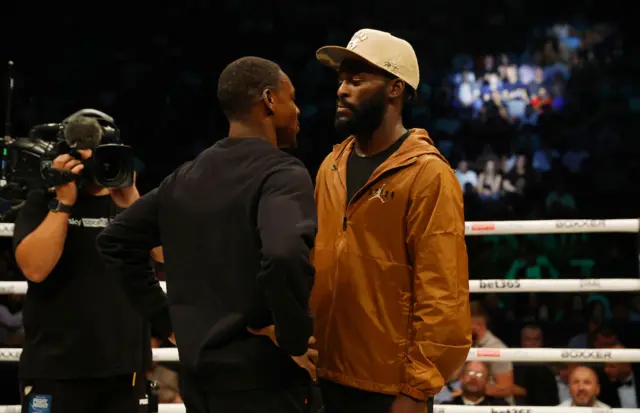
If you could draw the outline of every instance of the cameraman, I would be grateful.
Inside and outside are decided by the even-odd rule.
[[[13,243],[17,263],[29,282],[23,311],[25,334],[25,341],[19,364],[19,373],[23,412],[71,413],[102,412],[124,413],[145,412],[147,407],[145,371],[151,364],[151,353],[149,327],[144,318],[148,318],[155,330],[166,338],[171,332],[165,295],[151,270],[143,283],[134,285],[121,282],[108,275],[96,248],[96,237],[114,216],[140,198],[136,185],[123,188],[104,188],[95,183],[86,170],[93,153],[91,146],[71,142],[65,131],[66,140],[83,158],[77,160],[69,154],[61,154],[54,159],[52,168],[69,171],[82,177],[80,187],[75,180],[55,187],[55,196],[44,190],[31,190],[15,222]],[[94,141],[99,143],[102,136],[97,121],[89,117],[77,117],[75,126],[100,134]]]

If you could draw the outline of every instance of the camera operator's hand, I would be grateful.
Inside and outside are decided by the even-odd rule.
[[[139,192],[136,186],[136,174],[134,171],[133,179],[133,183],[131,186],[122,188],[109,188],[110,194],[114,202],[118,207],[123,208],[127,208],[135,202],[140,196]]]
[[[68,170],[75,174],[80,174],[84,167],[81,160],[76,159],[68,154],[62,154],[54,159],[52,163],[52,168],[63,170]],[[64,204],[70,206],[75,204],[77,197],[77,185],[75,181],[72,181],[56,187],[56,198]],[[85,149],[87,150],[78,150],[83,160],[90,158],[92,154],[91,150]]]

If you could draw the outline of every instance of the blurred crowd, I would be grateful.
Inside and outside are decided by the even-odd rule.
[[[522,323],[522,328],[510,331],[501,328],[501,310],[494,308],[487,312],[485,304],[479,301],[472,302],[471,309],[474,347],[495,349],[508,348],[503,339],[507,337],[512,339],[515,346],[525,349],[549,347],[576,349],[563,352],[563,356],[570,362],[542,363],[481,362],[477,361],[467,362],[436,397],[436,403],[443,404],[500,406],[513,404],[531,406],[570,406],[604,408],[637,408],[640,404],[640,371],[636,364],[612,361],[603,363],[587,362],[595,356],[610,358],[609,349],[622,349],[639,344],[632,333],[623,334],[626,326],[613,323],[608,318],[606,301],[593,300],[583,314],[587,325],[584,330],[575,329],[575,323],[568,323],[542,326],[534,323]],[[480,349],[478,354],[490,357],[499,357],[500,353],[483,353]],[[636,308],[636,317],[640,314]]]
[[[335,76],[313,59],[316,48],[326,44],[344,45],[358,28],[371,27],[391,31],[413,43],[421,65],[421,84],[406,126],[425,127],[454,168],[464,192],[466,220],[629,218],[637,216],[636,196],[639,177],[640,83],[637,77],[640,61],[621,29],[611,24],[589,23],[616,13],[616,4],[574,0],[565,7],[583,14],[553,18],[554,2],[544,0],[533,9],[523,0],[472,3],[455,1],[381,3],[367,14],[340,1],[272,5],[246,0],[234,0],[213,6],[209,1],[189,0],[184,5],[159,9],[143,31],[135,14],[117,14],[119,30],[95,30],[93,21],[60,5],[43,5],[31,26],[45,25],[56,12],[66,23],[33,40],[24,35],[15,51],[22,73],[16,76],[14,129],[23,135],[31,124],[60,120],[81,107],[95,107],[114,116],[125,140],[133,144],[139,159],[138,182],[143,193],[156,185],[166,174],[226,134],[226,124],[214,100],[217,75],[230,60],[250,53],[280,62],[296,86],[302,126],[297,153],[313,174],[338,137],[333,132]],[[640,347],[629,333],[640,320],[640,296],[628,294],[482,294],[474,312],[475,347],[566,347],[599,349],[619,346]],[[637,400],[632,366],[625,363],[527,365],[468,363],[437,397],[441,403],[554,405],[561,404],[628,406]],[[633,234],[566,234],[550,235],[467,237],[471,279],[637,278],[637,237]],[[21,296],[0,296],[0,347],[21,347]],[[159,362],[148,374],[160,382],[162,403],[179,402],[179,365]],[[0,239],[0,281],[24,281],[14,262],[9,239]],[[0,388],[18,390],[12,363],[0,363]],[[16,392],[0,392],[0,404],[16,404]],[[211,24],[222,15],[229,24]],[[231,36],[237,44],[232,47],[223,43]],[[59,46],[74,43],[63,54]],[[106,9],[103,18],[117,18]],[[154,340],[153,346],[171,345]]]

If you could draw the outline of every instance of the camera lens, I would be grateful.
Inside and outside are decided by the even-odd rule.
[[[104,181],[108,182],[112,182],[118,180],[123,172],[123,167],[122,160],[116,157],[111,156],[108,156],[101,158],[98,164],[98,173]]]
[[[98,184],[104,187],[116,188],[131,185],[133,181],[134,163],[133,153],[130,147],[114,144],[108,144],[97,147],[94,154],[95,162],[95,178]]]

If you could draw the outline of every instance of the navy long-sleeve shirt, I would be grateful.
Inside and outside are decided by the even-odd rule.
[[[304,378],[307,373],[291,360],[289,356],[305,354],[313,328],[308,302],[315,273],[309,258],[316,232],[317,222],[312,180],[300,161],[259,138],[225,138],[167,177],[159,187],[145,195],[114,220],[98,237],[98,248],[107,265],[133,286],[149,282],[145,276],[150,249],[162,245],[165,261],[168,303],[181,361],[184,367],[203,377],[217,388],[235,389],[280,386],[292,380]],[[158,325],[168,325],[167,321],[158,320],[157,304],[141,295],[138,307]],[[279,348],[264,336],[255,336],[247,332],[247,326],[258,328],[275,324]]]

